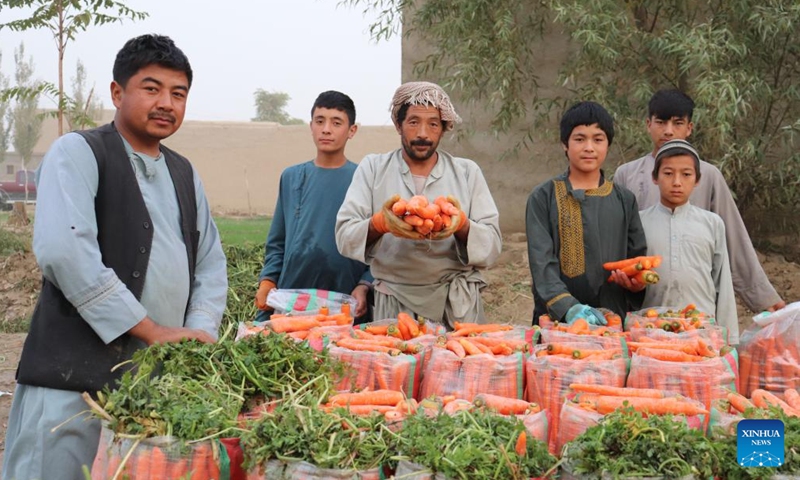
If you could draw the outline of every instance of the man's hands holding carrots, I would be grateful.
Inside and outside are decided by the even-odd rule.
[[[374,214],[371,221],[373,229],[381,234],[390,233],[398,237],[416,240],[428,239],[433,240],[440,240],[445,239],[457,233],[466,231],[468,222],[467,215],[461,210],[459,201],[451,196],[446,197],[442,196],[436,198],[433,202],[429,202],[427,198],[420,195],[414,196],[407,200],[402,199],[399,195],[394,195],[385,202],[380,212]]]
[[[416,240],[423,240],[423,235],[415,230],[414,226],[404,221],[398,217],[391,211],[394,204],[401,200],[399,195],[394,195],[385,202],[381,210],[373,215],[371,222],[376,231],[383,234],[390,233],[398,237]]]
[[[612,262],[608,262],[603,265],[603,268],[611,272],[607,282],[613,282],[630,291],[635,292],[642,291],[647,285],[656,283],[660,280],[657,273],[651,269],[659,266],[661,262],[661,256],[656,255],[654,256],[644,256]]]

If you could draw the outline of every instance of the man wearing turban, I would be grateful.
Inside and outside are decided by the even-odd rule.
[[[442,136],[461,121],[448,96],[440,86],[428,82],[410,82],[400,86],[395,93],[391,106],[392,118],[401,140],[401,148],[388,153],[367,155],[359,164],[336,220],[336,240],[339,251],[345,256],[368,264],[375,279],[375,319],[394,318],[401,312],[453,326],[453,322],[481,322],[485,320],[480,292],[486,285],[480,271],[495,263],[501,251],[501,240],[498,211],[479,166],[472,160],[456,157],[438,148]],[[452,226],[435,235],[423,235],[412,230],[386,208],[397,196],[407,199],[420,194],[431,201],[440,196],[448,197],[461,211],[453,217]]]

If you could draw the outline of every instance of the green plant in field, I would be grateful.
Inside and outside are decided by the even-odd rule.
[[[591,427],[573,441],[567,444],[566,451],[573,473],[595,475],[606,473],[615,477],[647,477],[680,478],[692,474],[697,478],[711,478],[719,468],[720,460],[712,443],[701,431],[689,428],[686,423],[669,416],[650,415],[646,417],[629,407],[607,415],[595,426]]]
[[[253,321],[257,312],[253,299],[257,288],[258,280],[263,265],[264,253],[264,245],[246,244],[244,245],[225,245],[224,249],[227,260],[228,292],[226,309],[220,329],[221,332],[225,331],[230,324],[237,325],[242,322]]]
[[[441,414],[434,418],[419,414],[408,417],[399,433],[399,450],[404,458],[451,479],[475,480],[500,478],[507,479],[526,479],[543,476],[556,465],[556,459],[548,453],[546,444],[527,436],[527,451],[523,457],[515,453],[515,445],[525,426],[516,418],[502,416],[480,410],[472,411],[460,411],[453,415]]]
[[[7,256],[19,252],[29,252],[31,249],[31,240],[29,235],[22,234],[13,232],[0,226],[0,256]]]

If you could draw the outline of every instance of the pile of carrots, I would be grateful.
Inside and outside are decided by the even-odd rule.
[[[423,195],[416,195],[407,200],[401,198],[392,205],[392,213],[414,228],[420,235],[429,235],[450,228],[453,222],[459,222],[460,209],[444,196],[439,196],[432,203]]]
[[[796,336],[788,331],[783,335],[769,335],[755,337],[753,341],[741,345],[739,350],[740,384],[740,391],[746,395],[750,395],[757,389],[763,389],[775,393],[783,392],[787,389],[800,389],[800,346],[798,346]]]
[[[398,315],[397,322],[378,325],[372,324],[364,324],[354,328],[373,335],[380,336],[387,336],[402,340],[410,340],[422,335],[435,333],[435,329],[429,326],[427,322],[421,318],[417,320],[413,318],[408,314],[401,311]]]
[[[710,357],[716,357],[720,355],[708,342],[698,337],[690,338],[680,341],[663,342],[647,337],[643,337],[637,342],[629,341],[627,344],[632,352],[660,360],[679,362],[697,362],[706,360]]]
[[[125,478],[148,479],[189,478],[220,478],[220,467],[214,455],[212,441],[205,441],[194,444],[188,452],[179,456],[172,455],[158,446],[152,445],[140,445],[130,453],[131,445],[111,444],[110,448],[101,445],[92,467],[92,478],[102,479]]]
[[[642,256],[634,258],[604,263],[603,268],[608,271],[615,271],[620,270],[628,276],[638,282],[646,285],[658,283],[659,279],[658,274],[650,269],[659,267],[663,258],[659,255],[654,256]],[[613,281],[610,275],[608,281]]]
[[[661,312],[652,308],[630,315],[627,324],[627,329],[640,328],[654,328],[676,333],[692,331],[703,328],[711,323],[711,321],[708,315],[698,310],[694,304],[690,304],[682,309],[676,310],[668,310]]]
[[[601,348],[594,345],[584,344],[582,345],[569,342],[560,343],[552,342],[545,345],[544,348],[537,349],[535,355],[537,357],[549,356],[551,358],[563,358],[573,360],[587,360],[591,361],[621,359],[627,358],[620,349],[613,349]]]
[[[354,415],[365,416],[376,414],[382,414],[388,422],[402,421],[407,415],[415,413],[418,408],[418,404],[413,398],[407,399],[402,392],[391,390],[382,389],[373,391],[368,390],[351,393],[340,393],[333,395],[328,399],[328,403],[321,405],[324,410],[331,411],[337,408],[344,408]]]
[[[796,389],[786,389],[784,392],[784,400],[770,392],[762,389],[754,390],[750,399],[736,392],[729,392],[727,396],[727,400],[730,407],[730,413],[743,414],[747,409],[754,408],[758,408],[767,409],[773,407],[778,407],[782,409],[785,414],[789,416],[800,417],[800,395]]]
[[[552,320],[550,316],[546,314],[539,316],[539,327],[543,329],[560,331],[569,333],[595,335],[608,335],[622,330],[622,318],[614,312],[608,311],[604,311],[604,316],[607,322],[606,326],[592,326],[584,319],[580,318],[571,324],[564,323]]]
[[[602,385],[582,384],[573,383],[569,387],[572,391],[581,393],[574,398],[580,407],[589,410],[602,414],[608,414],[618,409],[628,406],[639,412],[660,415],[681,415],[692,416],[709,413],[700,403],[656,389],[630,388],[621,388]]]

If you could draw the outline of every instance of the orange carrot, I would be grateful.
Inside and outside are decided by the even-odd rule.
[[[400,320],[398,316],[398,318],[397,327],[400,332],[400,337],[401,335],[402,339],[407,340],[411,338],[411,335],[409,330],[407,324],[401,321]]]
[[[463,358],[466,356],[466,352],[464,346],[456,340],[448,340],[446,343],[446,348],[456,354],[459,358]]]
[[[784,397],[787,404],[794,409],[800,411],[800,395],[796,389],[787,389],[784,393]]]
[[[627,388],[602,385],[597,385],[577,383],[573,383],[569,385],[569,388],[577,392],[595,393],[600,395],[611,396],[654,398],[664,398],[664,391],[653,389],[644,389],[625,387]]]
[[[277,333],[291,332],[305,330],[315,327],[319,327],[319,323],[316,317],[312,316],[305,316],[303,317],[284,317],[276,319],[270,319],[270,328]]]
[[[465,337],[474,334],[512,330],[513,326],[509,325],[489,324],[483,324],[485,325],[465,326],[462,325],[462,328],[457,330],[451,334],[451,336],[458,337]]]
[[[365,328],[364,331],[374,335],[387,335],[387,332],[389,325],[372,325]]]
[[[398,315],[398,325],[404,324],[409,333],[409,339],[419,336],[420,333],[418,324],[411,316],[404,312],[400,312]]]
[[[636,353],[639,355],[645,356],[659,360],[677,362],[695,362],[704,361],[708,358],[696,355],[692,355],[677,351],[654,348],[639,348]]]
[[[342,393],[334,395],[329,398],[329,403],[335,405],[385,405],[394,407],[399,403],[404,400],[404,396],[402,392],[390,390],[376,390],[374,391],[367,391],[355,393]]]
[[[150,461],[149,478],[155,479],[162,478],[167,478],[167,458],[163,450],[156,446],[153,446],[150,456]]]
[[[603,268],[608,271],[612,271],[622,269],[630,265],[638,263],[643,257],[637,257],[635,258],[627,259],[610,262],[603,263]]]
[[[150,470],[151,457],[148,455],[146,455],[144,449],[139,449],[135,458],[135,463],[132,478],[143,478],[141,479],[147,478]]]
[[[421,195],[416,195],[411,197],[407,203],[406,208],[410,215],[417,215],[420,209],[428,205],[428,201],[426,197]]]
[[[336,344],[341,347],[353,350],[384,353],[394,356],[401,354],[400,350],[396,348],[379,345],[366,341],[343,337],[336,341]]]
[[[690,402],[673,397],[659,399],[636,397],[599,396],[596,403],[598,413],[604,414],[610,413],[619,408],[623,408],[625,402],[636,410],[653,414],[683,414],[689,416],[708,413],[708,411]]]
[[[396,216],[401,217],[405,215],[407,211],[407,203],[404,199],[400,199],[392,205],[392,211]]]
[[[467,355],[477,355],[483,353],[476,345],[465,339],[458,339],[458,342],[462,345]]]
[[[424,220],[420,217],[414,214],[404,216],[403,220],[410,225],[414,226],[415,227],[420,227],[424,224]]]
[[[200,442],[195,447],[192,456],[191,468],[192,472],[189,480],[209,480],[211,477],[208,471],[208,457],[213,457],[210,446],[207,442]]]
[[[488,409],[493,410],[502,415],[524,414],[529,413],[535,413],[540,410],[539,406],[535,403],[531,403],[521,400],[485,393],[480,393],[473,398],[473,404],[477,407],[484,407]]]
[[[525,430],[520,432],[520,433],[515,446],[515,452],[520,456],[525,456],[527,449],[527,439]]]
[[[800,416],[800,412],[797,411],[785,402],[770,392],[762,389],[757,389],[752,392],[751,398],[754,404],[761,408],[768,408],[772,406],[779,406],[788,416]]]
[[[730,392],[727,394],[727,398],[732,408],[736,410],[741,413],[743,413],[749,408],[755,408],[755,406],[752,402],[742,395],[735,392]]]

